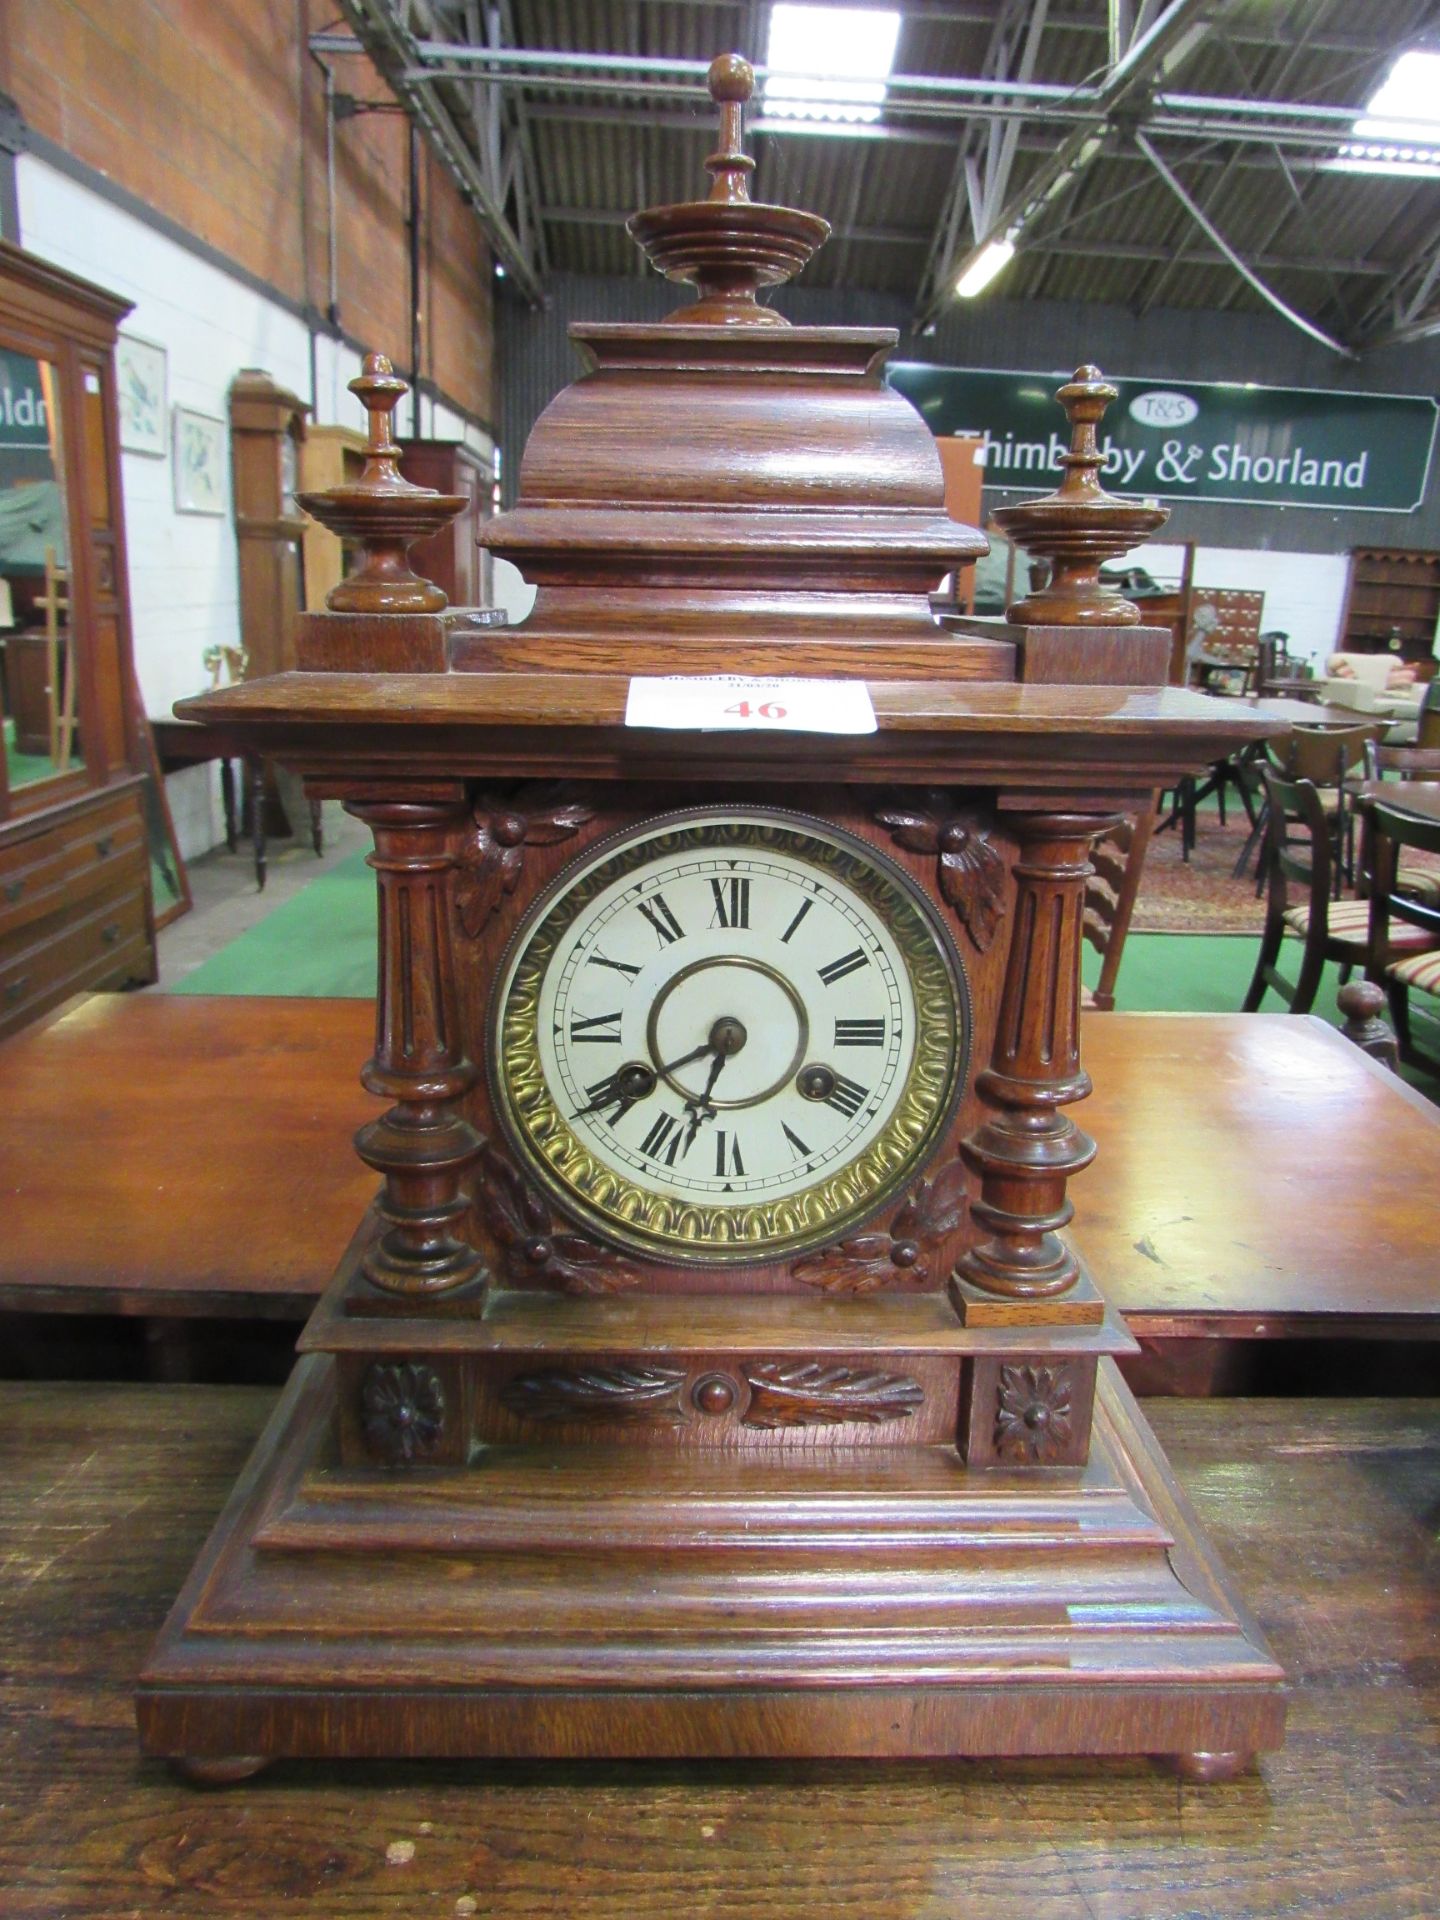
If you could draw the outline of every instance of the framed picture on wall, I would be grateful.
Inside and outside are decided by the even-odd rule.
[[[227,435],[224,421],[177,406],[173,410],[174,436],[174,501],[177,512],[221,516],[226,512]]]
[[[115,359],[120,441],[123,450],[163,459],[167,451],[166,421],[167,415],[166,392],[167,358],[164,346],[122,333],[117,338]]]

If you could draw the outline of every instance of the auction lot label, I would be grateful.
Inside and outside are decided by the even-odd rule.
[[[1440,407],[1433,397],[1270,387],[1241,383],[1202,383],[1110,378],[1119,393],[1100,429],[1106,487],[1124,494],[1254,505],[1414,512],[1424,500]],[[904,361],[889,367],[888,382],[916,406],[936,436],[963,434],[983,437],[986,483],[997,487],[1048,490],[1059,482],[1069,434],[1053,395],[1070,375],[960,369]]]

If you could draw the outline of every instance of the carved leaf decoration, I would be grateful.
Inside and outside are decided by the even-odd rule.
[[[1004,911],[1005,862],[974,817],[956,810],[943,790],[929,789],[917,796],[896,798],[875,811],[876,822],[889,828],[894,842],[912,852],[939,854],[938,883],[940,892],[968,932],[978,951],[985,952],[992,942]]]
[[[899,804],[877,809],[875,816],[878,823],[889,828],[896,843],[910,851],[929,853],[938,853],[942,823],[949,810],[943,795],[932,793],[925,796],[927,800],[939,801],[939,805],[934,812]]]
[[[513,1376],[500,1390],[499,1399],[509,1411],[527,1420],[625,1423],[645,1421],[670,1424],[682,1418],[680,1394],[686,1374],[670,1369],[619,1366],[611,1368],[551,1369]]]
[[[824,1366],[817,1362],[761,1363],[745,1369],[752,1395],[742,1423],[749,1427],[770,1430],[800,1426],[858,1423],[873,1425],[910,1417],[923,1404],[924,1394],[920,1384],[909,1376],[865,1371],[841,1365]]]
[[[575,784],[563,782],[538,782],[523,788],[515,800],[526,821],[525,845],[550,845],[570,837],[593,817],[594,808],[586,790]]]
[[[582,788],[566,782],[534,782],[522,784],[509,797],[488,792],[479,798],[474,809],[474,824],[457,857],[456,908],[465,933],[476,938],[506,897],[514,892],[522,872],[525,846],[554,844],[571,836],[593,816],[594,808]]]
[[[921,1180],[911,1191],[891,1226],[892,1240],[901,1243],[909,1240],[932,1241],[954,1232],[963,1220],[965,1170],[958,1158],[951,1158],[931,1181]]]
[[[828,1293],[867,1293],[903,1277],[892,1260],[893,1240],[888,1232],[857,1236],[829,1249],[804,1256],[792,1265],[791,1274],[798,1281]],[[916,1277],[913,1267],[905,1278]],[[920,1277],[926,1269],[920,1264]]]
[[[521,1174],[492,1143],[481,1156],[481,1184],[477,1198],[483,1220],[505,1253],[507,1274],[517,1282],[540,1280],[556,1284],[569,1293],[601,1294],[620,1291],[640,1283],[639,1272],[609,1247],[571,1230],[555,1231],[551,1213],[543,1198],[526,1182]]]
[[[527,1186],[516,1169],[493,1145],[487,1145],[481,1157],[482,1178],[481,1197],[482,1213],[495,1238],[506,1250],[517,1249],[534,1237],[548,1235],[550,1224],[549,1212],[539,1195]]]
[[[620,1291],[639,1284],[639,1272],[608,1247],[574,1233],[558,1233],[550,1238],[550,1257],[544,1269],[546,1277],[558,1281],[568,1293],[602,1294]]]
[[[897,1283],[921,1281],[929,1277],[930,1268],[925,1255],[936,1241],[955,1231],[963,1218],[964,1168],[956,1158],[947,1163],[933,1181],[920,1181],[911,1189],[887,1231],[866,1233],[840,1243],[837,1247],[803,1257],[790,1268],[793,1278],[829,1293],[861,1293]]]
[[[505,898],[515,890],[523,867],[523,851],[520,845],[500,846],[487,822],[481,821],[473,830],[458,861],[455,888],[456,907],[464,931],[473,938],[477,936]]]
[[[1004,860],[982,833],[957,818],[943,830],[939,877],[942,896],[957,913],[979,951],[986,951],[994,939],[1004,908]]]

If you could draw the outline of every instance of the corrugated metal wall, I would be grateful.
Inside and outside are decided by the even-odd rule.
[[[897,357],[961,366],[1065,371],[1088,359],[1115,375],[1172,380],[1252,380],[1263,384],[1383,392],[1440,393],[1440,340],[1375,356],[1359,364],[1344,363],[1277,317],[1156,309],[1138,320],[1123,307],[989,300],[971,308],[957,304],[928,339],[908,335],[909,304],[895,297],[858,291],[788,288],[774,302],[797,324],[894,326],[901,332]],[[648,273],[643,277],[552,276],[548,311],[533,314],[512,296],[497,299],[497,379],[507,499],[529,429],[552,396],[577,376],[578,364],[566,333],[572,321],[654,321],[673,309],[684,293]],[[1225,547],[1336,553],[1361,544],[1440,548],[1440,463],[1435,459],[1423,508],[1411,515],[1199,504],[1177,506],[1163,537]],[[1018,496],[987,490],[987,505]]]

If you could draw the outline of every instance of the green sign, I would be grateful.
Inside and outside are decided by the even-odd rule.
[[[0,348],[0,449],[49,449],[45,400],[41,384],[39,365],[35,358]]]
[[[1113,492],[1168,499],[1405,513],[1417,510],[1424,499],[1440,406],[1434,398],[1268,387],[1245,383],[1203,383],[1112,379],[1119,394],[1100,427],[1105,482]],[[1068,441],[1067,422],[1053,395],[1069,376],[973,370],[899,362],[889,368],[889,383],[916,406],[935,435],[974,434],[984,438],[986,482],[998,487],[1048,490],[1058,482]]]

